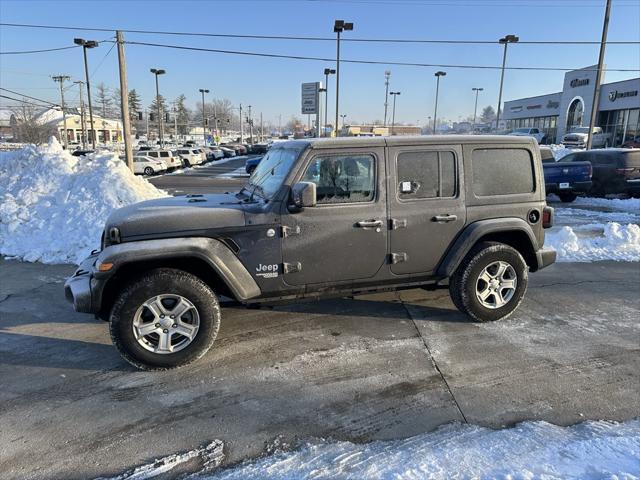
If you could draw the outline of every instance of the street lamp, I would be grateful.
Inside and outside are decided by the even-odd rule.
[[[205,110],[205,93],[209,93],[209,89],[199,89],[199,91],[202,95],[202,109],[203,131],[203,138],[204,142],[203,144],[205,147],[207,143],[206,138],[206,131]]]
[[[499,43],[504,45],[503,59],[502,63],[500,84],[498,106],[496,114],[496,129],[500,128],[499,127],[500,112],[503,87],[504,75],[506,60],[507,52],[507,48],[509,43],[517,43],[520,39],[515,35],[511,34],[499,39]]]
[[[393,96],[393,100],[392,121],[392,135],[395,135],[395,121],[396,101],[396,97],[402,93],[398,91],[394,92],[389,92],[389,94]]]
[[[347,114],[341,114],[340,116],[342,119],[342,127],[344,130],[345,126],[345,119],[347,116]]]
[[[85,72],[85,78],[87,91],[90,122],[92,144],[94,151],[96,148],[96,133],[94,129],[94,124],[92,110],[91,93],[89,77],[87,54],[87,49],[94,48],[98,47],[98,42],[93,40],[87,40],[80,38],[74,38],[74,43],[83,47],[83,52]]]
[[[325,128],[327,127],[328,117],[328,79],[329,75],[336,74],[336,69],[326,68],[324,69],[325,81],[325,101],[324,124]]]
[[[163,141],[162,121],[160,100],[158,76],[166,73],[166,71],[162,69],[157,69],[153,68],[149,71],[155,75],[156,91],[156,102],[158,121],[158,127],[159,137],[161,148],[164,146]]]
[[[389,85],[389,81],[391,73],[391,71],[390,70],[386,70],[384,74],[385,74],[385,94],[384,113],[384,117],[383,126],[386,126],[387,116],[388,103]]]
[[[435,101],[435,106],[433,124],[433,131],[434,135],[436,134],[437,116],[438,101],[439,89],[439,85],[440,77],[442,76],[446,76],[446,72],[442,71],[437,71],[434,75],[437,79],[437,83]]]
[[[339,112],[339,96],[340,54],[340,36],[341,32],[346,31],[353,31],[353,23],[342,20],[335,20],[334,25],[333,31],[337,34],[337,44],[336,67],[336,110],[335,114],[336,130],[336,134],[337,136],[337,131]]]
[[[473,121],[473,125],[475,125],[476,121],[477,109],[478,99],[478,95],[480,91],[483,91],[483,88],[472,87],[472,91],[476,92],[475,93],[475,103]]]

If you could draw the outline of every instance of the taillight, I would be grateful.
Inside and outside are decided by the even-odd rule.
[[[543,209],[542,221],[543,227],[543,228],[547,229],[552,227],[554,222],[554,210],[552,207],[546,206]]]

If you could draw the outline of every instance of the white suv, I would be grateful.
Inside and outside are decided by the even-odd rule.
[[[203,152],[196,148],[180,148],[176,152],[185,163],[185,166],[199,165],[205,162],[205,158]]]
[[[168,170],[173,170],[177,168],[182,168],[183,165],[179,157],[175,155],[171,150],[150,150],[143,153],[146,156],[156,159],[162,160],[166,165]]]

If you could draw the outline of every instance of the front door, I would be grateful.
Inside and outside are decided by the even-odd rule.
[[[285,212],[282,217],[283,229],[284,280],[288,285],[299,285],[349,283],[353,281],[371,278],[384,266],[387,249],[387,216],[386,212],[384,147],[312,151],[304,168],[295,181],[314,182],[317,188],[317,205],[295,213]]]
[[[390,223],[391,271],[396,274],[431,273],[436,269],[440,261],[465,224],[466,220],[466,210],[464,204],[464,190],[461,186],[462,157],[460,145],[436,146],[398,146],[389,148],[389,168],[391,172],[388,184]]]

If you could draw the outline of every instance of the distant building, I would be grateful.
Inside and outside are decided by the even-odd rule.
[[[88,113],[85,111],[84,130],[86,131],[87,143],[91,143],[95,134],[96,136],[96,142],[101,144],[121,142],[123,129],[121,120],[105,119],[98,115],[93,114],[93,132],[91,129],[91,124]],[[64,137],[64,124],[62,110],[52,108],[41,112],[34,119],[42,125],[49,125],[53,127],[57,133],[58,138],[62,141]],[[76,142],[78,143],[82,142],[83,136],[83,126],[81,116],[75,109],[68,109],[66,113],[67,138],[70,143]]]
[[[417,126],[397,125],[393,127],[389,126],[371,125],[346,125],[341,132],[341,136],[379,136],[402,135],[421,135],[421,127]]]
[[[15,137],[15,133],[14,128],[15,128],[16,120],[15,115],[9,110],[2,109],[0,112],[0,139],[12,139]]]

